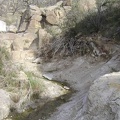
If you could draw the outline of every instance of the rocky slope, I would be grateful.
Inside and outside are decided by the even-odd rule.
[[[58,7],[62,9],[64,14],[65,12],[61,6],[62,2],[60,2],[60,4],[47,8],[41,9],[36,6],[32,5],[30,7],[29,11],[28,11],[31,18],[30,21],[29,26],[25,26],[28,24],[25,22],[26,16],[26,9],[23,13],[23,17],[20,22],[20,25],[18,29],[14,26],[12,27],[8,27],[11,28],[7,31],[4,31],[4,33],[0,33],[0,57],[1,55],[0,62],[0,67],[2,66],[0,73],[0,82],[1,80],[0,89],[1,89],[0,93],[5,92],[4,96],[1,96],[0,103],[1,108],[0,113],[0,120],[7,117],[9,115],[10,111],[14,112],[16,111],[21,113],[30,108],[36,109],[39,106],[43,106],[45,103],[69,92],[69,90],[67,90],[61,85],[55,82],[48,81],[42,77],[42,76],[41,72],[39,68],[40,65],[35,62],[39,55],[39,50],[43,44],[44,44],[48,41],[49,42],[52,36],[51,34],[46,31],[42,25],[43,23],[44,25],[43,16],[44,13],[47,17],[47,20],[50,21],[52,15],[54,14],[54,18],[55,16],[58,23],[60,16],[57,16],[57,13],[59,13]],[[4,59],[4,55],[5,57],[7,52],[8,54],[9,52],[10,60],[8,60]],[[6,105],[4,101],[8,102],[7,103]],[[27,29],[26,31],[26,27],[28,27]],[[47,15],[49,13],[50,15]],[[56,14],[53,13],[55,12]],[[63,13],[59,14],[60,15]],[[36,62],[39,63],[41,62]]]
[[[102,120],[106,120],[110,118],[112,120],[115,116],[114,111],[118,110],[117,106],[113,106],[116,105],[111,103],[113,105],[110,109],[106,106],[109,104],[110,100],[110,96],[116,94],[116,90],[118,89],[119,85],[115,81],[119,82],[119,72],[118,73],[114,73],[112,72],[119,71],[120,70],[120,53],[119,55],[120,46],[116,46],[116,51],[114,51],[113,57],[107,61],[99,62],[92,60],[94,59],[88,58],[90,59],[83,57],[82,59],[81,57],[76,59],[71,61],[70,65],[68,65],[68,63],[64,61],[64,65],[60,67],[60,62],[55,62],[50,65],[51,63],[47,64],[47,68],[48,68],[48,65],[52,67],[53,65],[54,67],[52,72],[45,72],[44,74],[45,76],[50,78],[51,79],[56,79],[61,81],[65,81],[69,83],[70,83],[71,87],[75,88],[78,91],[72,97],[69,101],[68,103],[64,104],[60,107],[58,109],[49,119],[50,120],[62,120],[60,119],[67,120],[94,120],[101,120],[101,116],[102,116]],[[113,74],[108,75],[104,75],[108,73],[113,73]],[[112,84],[112,89],[108,84]],[[109,79],[109,75],[110,76],[110,83],[108,83]],[[67,65],[70,67],[65,68],[65,64],[67,67]],[[116,116],[115,120],[119,120]],[[104,76],[99,79],[98,79],[100,76]],[[103,111],[101,110],[105,108],[107,108]],[[113,110],[109,110],[112,109],[116,108]],[[105,115],[103,117],[102,113],[103,114]],[[47,71],[49,69],[45,69]],[[98,110],[98,112],[95,111]],[[111,114],[111,116],[108,115]],[[56,71],[53,70],[58,70]],[[101,101],[103,100],[104,102]]]
[[[0,90],[0,94],[4,94],[0,100],[1,109],[0,114],[0,119],[7,117],[11,109],[15,108],[18,112],[23,111],[30,106],[35,109],[39,105],[43,105],[46,101],[41,102],[41,99],[33,101],[30,101],[30,96],[33,95],[38,98],[38,97],[43,99],[51,100],[64,94],[70,89],[66,86],[61,86],[55,83],[50,81],[46,81],[42,76],[43,76],[50,80],[57,80],[61,82],[65,82],[70,84],[70,87],[76,90],[76,93],[70,98],[68,102],[58,107],[57,111],[52,114],[48,120],[109,120],[119,120],[119,96],[120,58],[120,46],[112,43],[109,47],[109,41],[105,41],[100,38],[99,42],[103,41],[102,45],[109,49],[111,55],[104,59],[101,56],[103,55],[98,46],[98,48],[89,40],[93,47],[93,53],[88,56],[72,58],[72,57],[61,60],[54,60],[49,63],[44,63],[40,57],[40,49],[45,45],[50,43],[54,35],[58,35],[62,32],[59,26],[64,20],[66,16],[67,12],[69,12],[71,8],[70,6],[63,6],[63,2],[58,2],[56,5],[45,8],[40,8],[34,5],[30,5],[29,9],[23,11],[18,29],[14,26],[9,29],[7,33],[0,33],[0,48],[6,47],[4,48],[9,52],[12,59],[11,62],[17,73],[18,77],[16,78],[13,76],[6,80],[15,81],[14,87],[10,87],[11,92],[10,90],[4,88],[9,88],[5,83],[1,88],[7,91]],[[31,119],[38,120],[40,114],[36,114],[29,118],[27,120]],[[6,70],[6,74],[12,67],[6,64],[7,72]],[[31,85],[29,85],[30,81],[33,83],[34,91],[31,90]],[[37,82],[37,86],[34,86],[34,82],[38,81]],[[3,105],[5,100],[7,103],[4,107]],[[39,84],[43,86],[38,86],[38,82],[42,82]],[[104,58],[109,53],[106,52]],[[41,90],[44,86],[44,89],[41,93]],[[30,22],[26,22],[26,18]],[[40,87],[40,95],[38,87]],[[93,4],[93,8],[96,6]],[[100,55],[96,54],[100,52]],[[34,74],[36,76],[30,76]],[[88,8],[85,7],[87,11]],[[41,112],[40,110],[36,112]],[[0,76],[2,81],[2,77]]]
[[[94,81],[93,85],[90,88],[89,93],[88,91],[87,105],[87,109],[84,116],[83,115],[82,120],[108,120],[106,119],[113,120],[119,120],[120,118],[120,112],[119,114],[120,108],[119,106],[120,102],[120,96],[119,92],[120,84],[120,72],[112,72],[114,73],[107,74]]]

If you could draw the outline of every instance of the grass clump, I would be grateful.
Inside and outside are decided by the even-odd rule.
[[[39,98],[40,93],[44,91],[44,86],[45,88],[43,81],[43,79],[38,78],[34,73],[30,72],[26,72],[26,74],[28,78],[29,82],[33,92],[32,98],[36,99]]]
[[[9,52],[5,49],[7,48],[1,47],[0,48],[0,73],[1,81],[0,86],[1,88],[6,90],[9,91],[14,91],[14,90],[16,87],[17,85],[18,87],[19,81],[16,80],[17,76],[17,70],[14,66],[11,61],[11,58]]]

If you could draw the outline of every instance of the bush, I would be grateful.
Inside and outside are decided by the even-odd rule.
[[[26,74],[28,78],[30,85],[33,91],[34,92],[38,92],[40,95],[41,91],[42,93],[44,89],[43,79],[41,77],[41,79],[37,77],[34,73],[30,72],[26,72]]]
[[[115,39],[119,39],[120,37],[120,12],[119,14],[120,8],[120,0],[106,0],[102,1],[98,0],[95,2],[97,3],[96,8],[98,8],[93,10],[93,9],[86,11],[83,12],[82,9],[77,8],[77,4],[75,1],[70,12],[67,16],[67,18],[64,23],[60,26],[63,32],[61,36],[54,39],[50,44],[43,47],[42,52],[44,54],[42,54],[45,59],[48,60],[51,58],[61,57],[62,58],[68,56],[76,55],[78,54],[83,55],[93,52],[93,47],[91,44],[91,42],[98,47],[96,43],[94,42],[97,40],[89,40],[89,36],[93,34],[100,34],[100,36],[104,36],[108,38]]]
[[[7,51],[6,50],[4,47],[0,47],[0,81],[1,79],[0,87],[9,90],[7,91],[11,90],[9,91],[13,90],[14,92],[13,87],[16,88],[16,85],[20,84],[18,83],[20,82],[14,79],[17,78],[17,71],[14,67],[11,62],[11,58],[9,52]]]
[[[118,3],[118,1],[120,2],[119,0],[114,1],[112,0],[106,0],[106,2],[102,3],[101,1],[97,0],[97,4],[98,8],[97,12],[90,13],[86,16],[78,23],[76,25],[74,29],[75,29],[76,33],[82,32],[80,33],[85,34],[98,33],[98,32],[107,37],[113,37],[111,38],[116,37],[114,38],[118,37],[118,35],[120,31],[119,29],[120,25],[120,13],[119,15],[120,7],[119,9],[120,3]]]

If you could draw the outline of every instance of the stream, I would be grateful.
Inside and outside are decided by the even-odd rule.
[[[35,109],[33,109],[31,108],[22,113],[11,112],[8,118],[12,120],[47,120],[51,115],[52,114],[56,111],[58,107],[67,102],[68,102],[71,97],[74,92],[75,94],[75,90],[71,89],[69,86],[70,85],[64,82],[52,81],[53,82],[56,84],[57,84],[63,87],[64,89],[64,86],[68,86],[68,88],[70,89],[65,91],[67,92],[63,95],[54,99],[49,101],[42,106],[39,106]]]

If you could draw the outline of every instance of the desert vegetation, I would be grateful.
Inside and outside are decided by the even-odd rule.
[[[13,67],[11,62],[10,59],[11,59],[9,53],[9,51],[8,53],[4,47],[1,47],[0,50],[0,71],[1,83],[1,87],[7,89],[12,90],[12,88],[13,88],[17,85],[15,84],[19,84],[19,82],[14,79],[17,77],[17,72],[14,67]],[[9,85],[9,89],[8,87]]]
[[[100,49],[99,51],[104,50],[103,45],[98,44],[98,40],[99,42],[106,38],[106,42],[110,41],[113,42],[118,42],[119,44],[120,32],[120,28],[119,30],[120,22],[120,16],[119,12],[120,2],[119,0],[101,0],[103,1],[97,0],[95,2],[95,8],[93,5],[92,9],[90,5],[86,3],[83,5],[88,7],[86,9],[79,5],[77,0],[72,2],[72,8],[68,15],[67,13],[67,18],[63,21],[65,22],[59,25],[59,26],[62,30],[62,35],[60,36],[55,37],[51,43],[44,46],[42,50],[45,58],[54,58],[58,56],[60,57],[61,55],[61,58],[66,56],[83,55],[90,53],[94,53],[93,52],[95,48],[91,45],[91,41],[97,48],[101,48]],[[109,51],[105,51],[107,52],[108,55],[109,53]],[[46,51],[46,48],[50,48],[48,49]]]
[[[87,91],[88,87],[85,87],[91,85],[93,80],[102,75],[109,72],[117,72],[118,70],[116,65],[120,63],[114,64],[114,60],[117,61],[118,59],[117,57],[112,59],[114,53],[119,52],[120,36],[120,0],[78,0],[72,1],[72,4],[68,5],[64,2],[62,2],[59,0],[0,0],[0,16],[1,20],[5,21],[9,29],[4,32],[0,33],[1,40],[0,53],[0,88],[6,92],[12,101],[12,105],[8,107],[8,115],[11,110],[14,114],[14,111],[21,112],[30,108],[36,109],[37,107],[42,105],[51,100],[55,99],[61,95],[66,94],[70,88],[63,84],[62,86],[55,82],[47,81],[57,79],[61,81],[61,79],[66,82],[74,86],[71,86],[81,91]],[[102,67],[104,62],[111,60],[110,62],[106,63],[105,68]],[[91,58],[87,62],[86,58]],[[64,101],[64,98],[60,97],[60,99]],[[19,23],[16,23],[18,19]],[[92,63],[92,65],[87,63]],[[84,80],[84,83],[81,81]],[[9,51],[8,53],[7,48]]]

